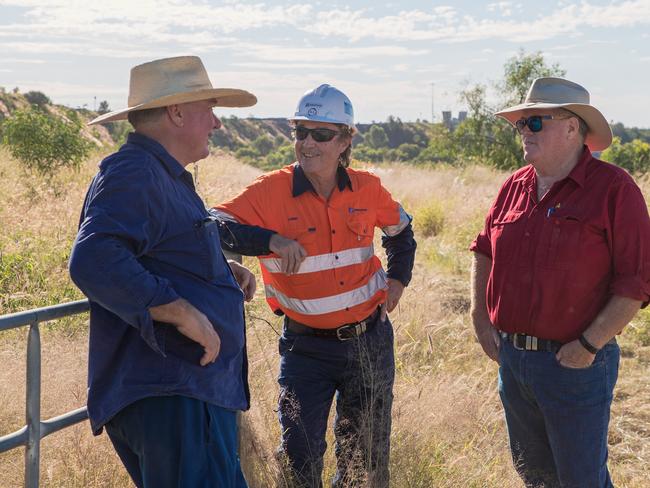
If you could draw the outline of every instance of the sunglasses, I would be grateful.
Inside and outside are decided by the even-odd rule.
[[[310,129],[303,126],[298,126],[293,130],[296,140],[301,141],[305,140],[310,133],[312,138],[315,142],[327,142],[332,140],[332,139],[341,132],[330,129],[324,128],[314,128]]]
[[[516,121],[515,124],[516,128],[519,133],[522,133],[523,129],[527,126],[531,132],[535,133],[541,131],[543,127],[542,120],[560,120],[565,119],[570,117],[561,117],[549,115],[534,115],[526,118],[522,118]]]

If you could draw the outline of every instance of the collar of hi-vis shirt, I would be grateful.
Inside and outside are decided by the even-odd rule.
[[[593,157],[591,152],[587,146],[584,146],[582,154],[578,162],[563,181],[567,179],[572,179],[580,188],[584,187],[586,178],[586,172],[588,163]],[[531,165],[528,171],[525,171],[513,181],[521,182],[528,192],[536,196],[536,175],[534,167]]]
[[[311,191],[315,194],[317,193],[312,184],[308,179],[299,163],[295,162],[293,170],[292,197],[298,197],[307,191]],[[338,189],[342,192],[347,187],[353,192],[352,183],[346,169],[342,166],[338,166],[336,176]]]
[[[126,145],[122,147],[126,148],[127,145],[135,145],[144,149],[155,156],[158,160],[162,162],[169,174],[175,178],[182,178],[188,181],[188,175],[192,187],[194,186],[190,173],[172,156],[169,153],[160,143],[153,139],[141,134],[134,132],[128,134]]]

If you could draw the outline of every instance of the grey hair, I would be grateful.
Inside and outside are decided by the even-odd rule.
[[[166,107],[158,107],[154,108],[134,111],[128,113],[127,117],[129,122],[135,128],[142,125],[157,121],[160,118],[166,113]]]
[[[589,128],[587,124],[580,116],[569,110],[562,108],[558,108],[558,111],[563,115],[567,117],[574,117],[578,119],[579,125],[579,132],[582,137],[583,141],[584,141],[589,131]]]

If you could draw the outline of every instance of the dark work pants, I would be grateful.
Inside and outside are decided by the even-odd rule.
[[[558,363],[553,352],[517,351],[510,342],[504,341],[500,349],[499,391],[504,408],[513,459],[519,473],[527,486],[549,488],[613,488],[607,466],[607,433],[614,387],[617,379],[620,351],[616,343],[607,344],[598,354],[590,367],[582,369],[567,368]]]
[[[237,449],[237,434],[236,413],[195,399],[181,396],[167,396],[146,398],[133,403],[122,410],[105,425],[106,431],[129,474],[138,488],[246,488],[247,484],[241,471]]]
[[[281,454],[288,466],[289,485],[313,488],[322,487],[323,456],[326,449],[325,437],[329,412],[333,399],[336,394],[336,415],[334,428],[337,469],[332,486],[343,488],[359,487],[384,488],[389,486],[389,457],[393,382],[395,373],[392,325],[388,319],[383,323],[378,319],[373,329],[357,338],[348,341],[296,334],[285,329],[279,345],[281,357],[279,380],[280,389],[279,416],[282,432]]]

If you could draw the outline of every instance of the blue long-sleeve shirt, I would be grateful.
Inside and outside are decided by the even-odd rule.
[[[220,249],[218,226],[209,217],[204,204],[195,191],[191,175],[158,142],[133,132],[120,150],[103,160],[87,194],[69,264],[71,278],[91,301],[88,378],[88,410],[93,433],[99,434],[104,424],[125,406],[149,396],[182,395],[199,399],[228,409],[247,409],[249,402],[243,307],[243,295]],[[173,325],[154,321],[148,311],[150,307],[169,303],[182,297],[206,315],[221,338],[221,350],[216,362],[201,367],[199,361],[204,352],[202,347],[179,333]]]

